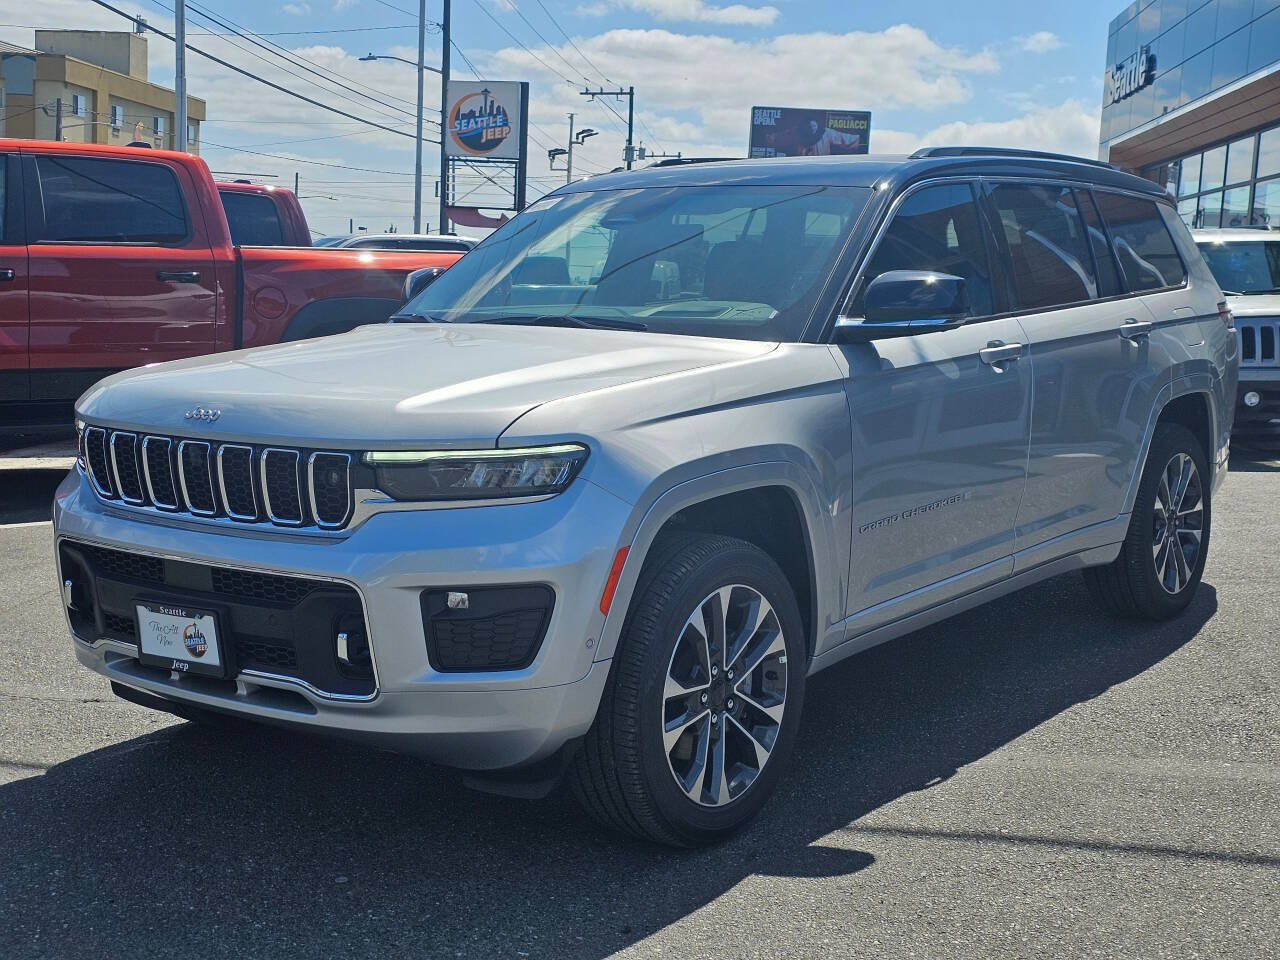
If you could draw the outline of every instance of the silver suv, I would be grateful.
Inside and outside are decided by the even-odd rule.
[[[1184,610],[1199,585],[1209,542],[1212,496],[1226,471],[1238,362],[1231,316],[1190,235],[1158,187],[1102,164],[1055,156],[971,148],[929,148],[912,156],[770,160],[674,166],[606,176],[567,186],[529,207],[409,302],[390,323],[335,337],[164,364],[107,378],[78,401],[81,461],[56,494],[54,543],[75,655],[127,699],[196,719],[231,714],[411,752],[465,770],[474,785],[533,796],[567,778],[586,809],[607,823],[658,842],[689,845],[721,838],[755,814],[784,775],[799,727],[807,677],[848,656],[1049,576],[1081,569],[1101,604],[1123,616],[1162,619]]]

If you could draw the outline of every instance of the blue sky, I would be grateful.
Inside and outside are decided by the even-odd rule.
[[[933,0],[904,4],[782,0],[453,0],[453,38],[471,64],[454,54],[454,76],[531,80],[530,192],[534,197],[558,182],[546,161],[546,148],[564,145],[568,111],[601,133],[578,152],[579,171],[607,170],[621,159],[621,123],[602,106],[577,95],[573,80],[637,86],[638,138],[651,148],[694,155],[744,153],[749,109],[754,103],[872,110],[872,151],[907,151],[924,142],[996,143],[1095,155],[1107,25],[1121,4],[1079,3],[1070,9],[1002,0],[963,4]],[[322,232],[345,232],[348,217],[375,230],[411,227],[412,140],[315,110],[191,55],[190,91],[209,102],[203,154],[214,169],[274,176],[289,185],[298,170],[309,220]],[[311,96],[398,129],[412,130],[414,70],[396,62],[361,63],[357,58],[370,51],[416,58],[416,0],[201,0],[188,13],[189,42]],[[127,22],[86,0],[0,0],[0,39],[30,46],[34,27],[124,29]],[[210,12],[293,52],[307,67],[383,100],[339,99],[313,74],[233,37],[217,36],[198,10]],[[166,29],[172,24],[172,5],[164,0],[133,0],[115,4]],[[150,42],[153,81],[172,82],[172,45],[154,35]],[[428,144],[424,208],[434,212],[435,150]],[[427,107],[439,108],[439,79],[427,75]],[[439,64],[439,34],[427,37],[428,63]],[[428,19],[440,19],[440,0],[428,0]]]

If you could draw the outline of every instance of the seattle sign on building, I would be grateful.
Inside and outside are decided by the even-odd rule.
[[[1139,51],[1107,70],[1104,89],[1104,106],[1119,102],[1154,82],[1156,70],[1156,57],[1150,51],[1149,46],[1143,46]]]

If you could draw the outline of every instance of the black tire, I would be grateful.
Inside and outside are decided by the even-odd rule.
[[[628,613],[599,711],[568,776],[569,784],[583,809],[607,826],[661,844],[685,847],[713,843],[733,833],[759,811],[785,770],[793,746],[803,701],[807,654],[801,617],[790,585],[775,561],[754,545],[725,536],[681,535],[657,544],[647,562]],[[668,708],[664,686],[688,621],[716,591],[737,584],[761,595],[773,609],[786,657],[780,659],[778,638],[768,641],[774,653],[762,659],[758,668],[745,672],[737,660],[741,677],[726,682],[732,674],[725,668],[702,723],[710,724],[715,704],[737,709],[736,719],[725,713],[718,736],[724,738],[722,768],[748,744],[740,720],[758,730],[742,712],[757,706],[749,698],[733,695],[744,685],[762,682],[766,671],[774,684],[781,672],[785,690],[781,718],[771,730],[773,748],[748,782],[749,768],[734,766],[741,793],[724,788],[730,799],[717,806],[704,806],[681,789],[662,739]],[[733,592],[730,607],[745,593]],[[748,629],[728,631],[745,638]],[[752,636],[765,637],[764,626]],[[702,773],[690,777],[702,782]]]
[[[1122,617],[1155,620],[1167,620],[1180,614],[1192,600],[1201,580],[1209,548],[1211,521],[1211,485],[1206,455],[1196,437],[1184,427],[1170,423],[1157,426],[1138,491],[1127,534],[1117,559],[1108,565],[1084,570],[1084,578],[1094,598],[1111,613]],[[1170,463],[1180,455],[1189,457],[1194,464],[1201,486],[1202,515],[1199,547],[1194,564],[1188,564],[1185,584],[1174,593],[1161,584],[1154,552],[1157,548],[1161,526],[1157,510],[1158,495],[1163,474]]]

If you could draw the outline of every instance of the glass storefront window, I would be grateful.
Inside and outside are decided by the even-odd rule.
[[[1221,223],[1221,227],[1243,227],[1248,225],[1250,221],[1249,210],[1249,197],[1250,189],[1247,185],[1228,190],[1223,193]]]
[[[1280,226],[1280,179],[1266,182],[1261,182],[1256,185],[1251,220],[1252,224],[1258,226]]]
[[[1222,191],[1202,195],[1198,200],[1198,208],[1196,214],[1196,227],[1210,228],[1219,226],[1223,198]]]
[[[1234,142],[1230,144],[1227,157],[1226,184],[1244,183],[1253,177],[1253,166],[1255,137],[1251,136]]]
[[[1200,186],[1201,190],[1214,190],[1220,188],[1225,183],[1226,151],[1226,144],[1204,152]]]
[[[1261,133],[1259,140],[1257,168],[1257,177],[1262,178],[1280,174],[1280,128],[1275,128]]]
[[[1177,210],[1180,216],[1189,228],[1195,228],[1195,216],[1197,208],[1197,202],[1196,198],[1189,198],[1178,201]]]
[[[1198,192],[1200,188],[1201,156],[1197,154],[1183,159],[1181,163],[1181,176],[1179,181],[1178,196],[1183,197],[1190,196]],[[1277,141],[1277,150],[1280,151],[1280,141]],[[1280,152],[1276,158],[1280,161]]]

